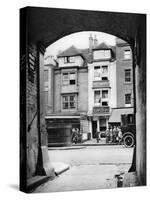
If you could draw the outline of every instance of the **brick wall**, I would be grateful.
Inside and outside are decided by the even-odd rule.
[[[132,74],[133,76],[132,69],[132,58],[128,60],[125,60],[124,57],[124,50],[132,49],[128,46],[117,46],[116,49],[116,77],[117,95],[117,107],[124,107],[125,105],[125,94],[130,93],[131,93],[131,106],[133,106],[133,81]],[[131,69],[131,83],[125,83],[125,69]]]

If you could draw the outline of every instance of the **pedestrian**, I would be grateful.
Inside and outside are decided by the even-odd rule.
[[[110,132],[108,128],[106,130],[106,143],[109,143],[110,139]]]
[[[122,142],[122,132],[120,127],[119,126],[118,139],[118,144],[121,144]]]
[[[110,143],[114,142],[113,141],[113,128],[110,126],[109,132],[110,136]]]
[[[96,128],[96,137],[97,143],[99,143],[100,137],[100,133],[99,130],[98,132]]]

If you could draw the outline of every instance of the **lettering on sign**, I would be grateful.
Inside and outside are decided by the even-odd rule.
[[[101,114],[109,113],[109,107],[94,107],[93,109],[93,113],[103,113]]]

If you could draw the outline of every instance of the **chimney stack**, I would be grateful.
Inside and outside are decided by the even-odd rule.
[[[98,41],[95,34],[94,36],[94,48],[98,45]]]
[[[92,52],[93,44],[93,39],[92,34],[90,34],[89,39],[89,52]]]

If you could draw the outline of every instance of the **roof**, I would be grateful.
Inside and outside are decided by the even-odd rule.
[[[73,45],[67,49],[59,54],[58,55],[57,57],[72,56],[76,56],[79,55],[83,56],[82,55],[80,51],[74,46]]]
[[[100,44],[94,48],[93,49],[93,50],[104,49],[102,50],[106,49],[110,49],[110,48],[107,44],[106,46],[106,42],[105,44],[104,42]]]
[[[133,108],[115,108],[117,109],[112,109],[112,113],[109,119],[109,123],[116,123],[121,122],[121,115],[126,114],[133,114],[134,111]]]

